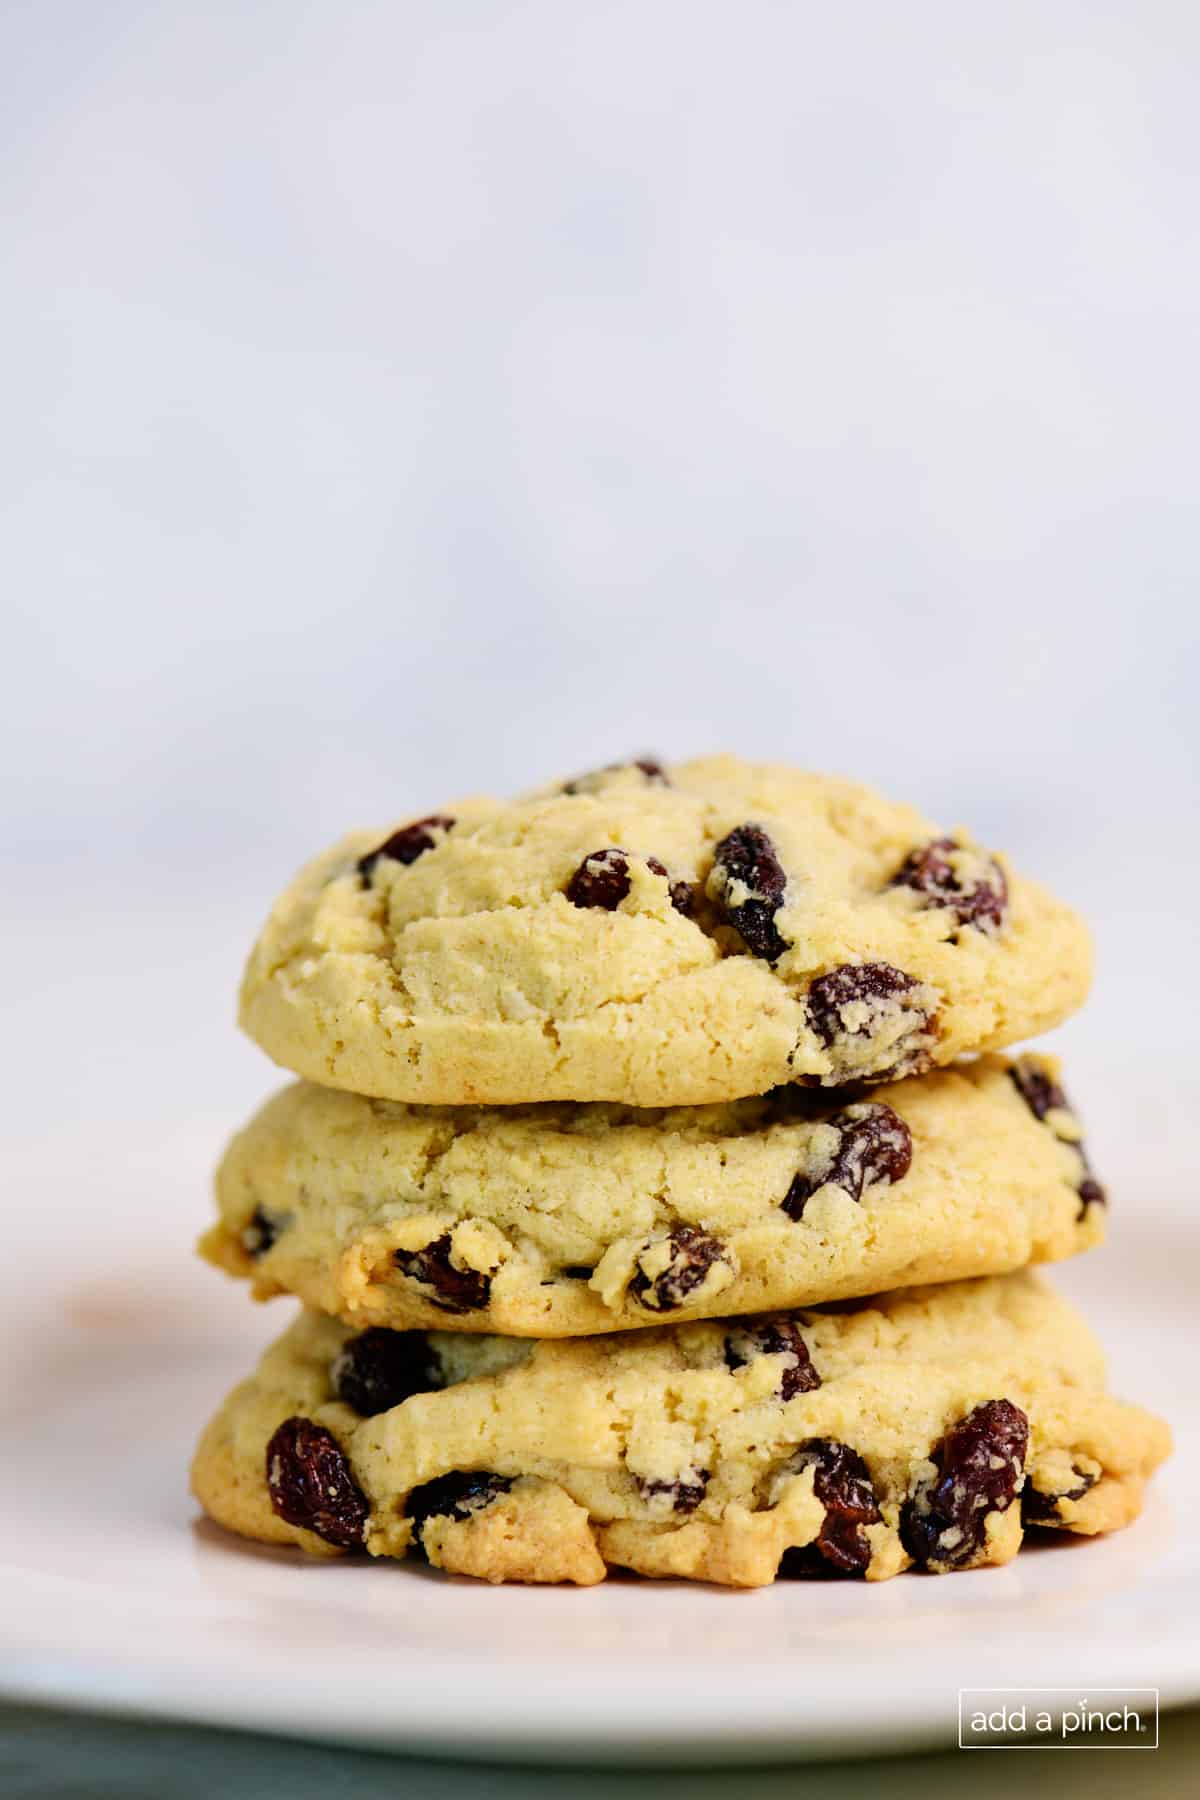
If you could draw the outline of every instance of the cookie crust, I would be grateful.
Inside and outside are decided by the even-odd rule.
[[[1009,1561],[1020,1547],[1029,1501],[1040,1525],[1049,1493],[1089,1476],[1086,1494],[1058,1504],[1057,1529],[1086,1534],[1114,1528],[1137,1515],[1146,1479],[1171,1449],[1165,1424],[1105,1393],[1102,1354],[1080,1317],[1035,1277],[1021,1274],[895,1294],[850,1311],[802,1311],[784,1320],[707,1322],[602,1338],[542,1343],[430,1334],[444,1385],[364,1418],[337,1395],[332,1372],[356,1334],[324,1315],[304,1312],[228,1399],[202,1436],[193,1467],[193,1490],[210,1516],[241,1535],[329,1555],[340,1546],[282,1515],[273,1500],[281,1427],[299,1418],[329,1439],[364,1513],[363,1548],[376,1557],[421,1553],[437,1567],[490,1580],[598,1582],[611,1566],[746,1587],[768,1584],[778,1573],[889,1577],[915,1564],[937,1572]],[[964,1514],[969,1529],[921,1530],[941,1499],[935,1483],[965,1425],[1003,1409],[1022,1423],[1011,1470],[988,1474],[990,1499]],[[782,1326],[799,1334],[812,1373],[800,1391],[787,1378],[799,1354]]]
[[[421,1104],[517,1104],[547,1100],[606,1101],[647,1107],[733,1100],[787,1083],[832,1085],[889,1079],[1029,1037],[1058,1023],[1083,1001],[1090,979],[1090,942],[1079,917],[961,832],[950,838],[919,814],[851,782],[718,756],[662,771],[633,763],[511,803],[469,799],[393,831],[356,831],[307,866],[276,904],[247,965],[241,992],[241,1025],[278,1063],[313,1081],[363,1094]]]
[[[299,1083],[277,1095],[230,1145],[217,1176],[219,1221],[202,1239],[202,1253],[265,1297],[288,1292],[351,1323],[558,1338],[652,1326],[668,1321],[810,1304],[911,1284],[991,1274],[1070,1256],[1103,1240],[1106,1206],[1080,1199],[1086,1168],[1074,1115],[1064,1106],[1035,1113],[1024,1093],[1061,1092],[1057,1062],[1034,1054],[1013,1063],[998,1056],[848,1096],[791,1088],[765,1099],[651,1113],[602,1105],[488,1109],[414,1109]]]

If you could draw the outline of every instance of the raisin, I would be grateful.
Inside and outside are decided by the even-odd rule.
[[[813,1439],[800,1446],[787,1467],[797,1474],[810,1465],[814,1470],[813,1493],[825,1508],[825,1518],[813,1544],[784,1551],[777,1573],[784,1579],[811,1578],[815,1576],[850,1576],[862,1574],[870,1563],[871,1549],[864,1527],[879,1522],[881,1515],[868,1468],[861,1456],[843,1443],[829,1439]]]
[[[886,963],[844,964],[813,980],[807,994],[807,1017],[815,1035],[825,1047],[839,1053],[847,1067],[833,1071],[839,1081],[854,1073],[876,1080],[926,1069],[931,1061],[927,1048],[936,1034],[936,1023],[922,1002],[923,987],[914,978]],[[884,1027],[896,1022],[896,1014],[904,1015],[903,1030],[893,1038],[890,1047],[899,1053],[886,1068],[863,1067],[861,1057],[854,1055],[855,1039],[872,1040],[883,1035]]]
[[[677,879],[670,882],[669,891],[672,907],[684,917],[691,918],[695,916],[698,903],[698,892],[695,886],[683,879]]]
[[[663,765],[656,758],[646,757],[623,763],[614,763],[573,778],[563,785],[562,792],[566,795],[575,795],[597,791],[605,785],[605,777],[626,768],[633,768],[639,771],[647,785],[672,786],[669,776]]]
[[[750,952],[774,964],[790,946],[776,929],[775,918],[782,905],[788,879],[768,835],[759,825],[747,823],[734,829],[716,845],[709,892],[725,920],[737,930]]]
[[[1075,1149],[1080,1157],[1081,1177],[1078,1187],[1080,1198],[1079,1221],[1085,1217],[1089,1206],[1108,1204],[1104,1188],[1094,1175],[1082,1139],[1069,1127],[1057,1130],[1049,1115],[1053,1113],[1065,1113],[1074,1124],[1074,1114],[1064,1089],[1048,1075],[1035,1058],[1023,1056],[1010,1065],[1008,1072],[1011,1080],[1035,1118],[1049,1127],[1060,1140]]]
[[[920,894],[926,907],[947,909],[961,925],[973,925],[984,931],[998,931],[1004,922],[1008,904],[1008,888],[1004,872],[994,858],[960,845],[953,837],[942,837],[911,853],[892,879],[890,886],[905,886]],[[958,853],[958,867],[951,859]]]
[[[649,1504],[659,1497],[669,1497],[672,1510],[681,1513],[689,1513],[695,1510],[704,1498],[710,1474],[708,1470],[692,1471],[694,1478],[690,1480],[679,1479],[675,1481],[636,1479],[640,1497]]]
[[[831,1528],[827,1518],[816,1539],[804,1546],[791,1546],[783,1552],[776,1573],[779,1580],[833,1580],[861,1574],[869,1562],[869,1545],[866,1549],[866,1562],[861,1561],[864,1543],[851,1536],[846,1543],[838,1542],[839,1527],[836,1521]],[[824,1554],[824,1544],[831,1546],[836,1561]],[[855,1532],[858,1528],[852,1525],[843,1529],[842,1535]]]
[[[435,847],[439,840],[438,834],[445,834],[452,830],[457,821],[452,817],[441,815],[429,815],[397,830],[376,848],[359,859],[357,868],[364,885],[369,885],[376,863],[383,858],[410,866],[427,851]]]
[[[491,1275],[469,1268],[459,1268],[452,1260],[452,1238],[447,1233],[418,1250],[409,1252],[401,1250],[394,1251],[394,1263],[406,1276],[436,1290],[432,1304],[445,1311],[458,1313],[487,1308],[490,1297]]]
[[[1091,1205],[1107,1205],[1107,1194],[1103,1187],[1090,1172],[1086,1157],[1080,1147],[1080,1153],[1084,1158],[1085,1174],[1078,1190],[1081,1202],[1077,1220],[1082,1221]]]
[[[481,1511],[493,1501],[511,1489],[511,1479],[486,1471],[455,1471],[421,1484],[409,1492],[404,1514],[413,1521],[413,1543],[423,1551],[423,1530],[429,1519],[439,1516],[462,1522]]]
[[[240,1238],[243,1249],[254,1259],[260,1258],[271,1249],[286,1226],[287,1219],[266,1213],[261,1206],[256,1206],[245,1226],[241,1229]]]
[[[1012,1063],[1008,1071],[1011,1080],[1038,1122],[1044,1122],[1051,1110],[1069,1110],[1069,1105],[1064,1091],[1033,1058],[1022,1057]]]
[[[658,858],[651,856],[646,859],[647,866],[653,873],[668,879],[671,904],[682,916],[691,918],[694,914],[697,902],[697,893],[692,884],[682,879],[670,880],[668,868]]]
[[[440,1366],[424,1332],[371,1327],[347,1342],[331,1364],[331,1378],[338,1398],[366,1418],[386,1411],[414,1395],[441,1387]]]
[[[565,888],[566,899],[579,908],[598,908],[614,911],[630,892],[629,860],[626,852],[615,846],[590,853],[578,866]]]
[[[731,1371],[746,1366],[759,1356],[784,1354],[788,1360],[784,1364],[778,1395],[779,1400],[787,1401],[801,1393],[815,1390],[821,1386],[821,1380],[812,1363],[807,1344],[794,1322],[785,1318],[764,1320],[730,1332],[724,1341],[724,1361]]]
[[[1021,1485],[1030,1429],[1024,1412],[1006,1399],[985,1401],[953,1426],[929,1454],[937,1474],[923,1481],[902,1507],[899,1532],[905,1549],[919,1566],[945,1570],[969,1564],[983,1545],[988,1512],[1007,1510]]]
[[[800,1220],[810,1197],[825,1184],[838,1185],[853,1201],[861,1201],[865,1187],[877,1184],[896,1184],[908,1173],[912,1158],[912,1136],[906,1122],[889,1106],[881,1102],[861,1102],[845,1108],[826,1122],[839,1132],[838,1144],[831,1154],[825,1154],[793,1178],[781,1207],[792,1220]]]
[[[267,1485],[274,1511],[290,1525],[306,1528],[332,1544],[344,1548],[361,1547],[370,1508],[351,1471],[348,1460],[332,1433],[306,1417],[294,1416],[285,1420],[276,1430],[267,1444],[265,1463]]]
[[[1062,1521],[1057,1507],[1061,1501],[1078,1501],[1096,1484],[1097,1476],[1072,1464],[1077,1483],[1069,1489],[1053,1493],[1046,1493],[1028,1483],[1021,1494],[1022,1520],[1024,1524],[1060,1525]]]
[[[689,1295],[703,1284],[714,1264],[730,1261],[726,1247],[720,1239],[692,1225],[682,1225],[673,1230],[666,1241],[669,1247],[669,1262],[661,1272],[652,1277],[640,1266],[630,1283],[629,1292],[647,1310],[658,1312],[672,1311],[684,1305]],[[656,1247],[658,1240],[647,1246],[648,1250]]]

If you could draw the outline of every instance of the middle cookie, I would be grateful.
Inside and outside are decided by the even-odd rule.
[[[274,1097],[229,1146],[216,1179],[220,1219],[201,1242],[202,1253],[231,1274],[250,1278],[259,1299],[286,1292],[349,1323],[547,1337],[588,1335],[688,1319],[766,1311],[1008,1271],[1088,1249],[1103,1239],[1104,1196],[1091,1171],[1053,1059],[1031,1054],[1013,1061],[996,1056],[852,1095],[785,1089],[764,1097],[704,1107],[649,1111],[599,1104],[500,1108],[415,1108],[298,1082]]]

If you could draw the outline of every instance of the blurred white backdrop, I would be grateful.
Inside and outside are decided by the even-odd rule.
[[[164,1165],[177,1138],[209,1144],[274,1078],[229,1024],[238,964],[268,899],[297,862],[351,822],[386,823],[471,788],[510,789],[635,750],[739,749],[865,777],[1004,847],[1092,913],[1102,952],[1094,1005],[1064,1032],[1080,1090],[1132,1093],[1140,1132],[1175,1130],[1168,1078],[1195,1049],[1196,708],[1200,13],[1182,0],[876,4],[359,0],[213,0],[202,8],[127,0],[44,0],[5,8],[0,27],[4,260],[3,540],[6,691],[0,785],[8,850],[3,919],[16,1012],[4,1045],[20,1130],[146,1127]]]

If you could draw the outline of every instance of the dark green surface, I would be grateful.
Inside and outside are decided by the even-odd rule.
[[[597,1771],[444,1763],[211,1730],[104,1718],[0,1704],[0,1793],[4,1800],[243,1800],[374,1800],[382,1796],[437,1800],[598,1800],[618,1793],[626,1800],[732,1800],[753,1787],[754,1800],[785,1800],[808,1793],[830,1800],[858,1800],[883,1794],[889,1800],[996,1800],[1000,1796],[1057,1796],[1073,1785],[1102,1800],[1126,1794],[1176,1800],[1200,1785],[1200,1709],[1163,1716],[1160,1749],[1076,1751],[1004,1749],[738,1771]]]

